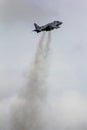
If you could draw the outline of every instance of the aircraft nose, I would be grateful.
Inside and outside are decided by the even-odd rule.
[[[64,23],[62,22],[60,22],[60,25]]]

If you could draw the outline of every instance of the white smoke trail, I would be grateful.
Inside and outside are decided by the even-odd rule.
[[[27,87],[25,87],[25,89],[24,93],[21,94],[21,97],[19,94],[19,101],[17,106],[16,104],[16,109],[14,106],[13,108],[12,121],[12,125],[11,130],[40,130],[44,129],[43,124],[43,118],[41,114],[42,110],[41,108],[43,103],[43,99],[45,99],[46,95],[47,88],[46,87],[46,82],[48,71],[48,58],[50,46],[51,38],[51,34],[49,31],[47,42],[43,42],[45,41],[45,33],[43,33],[43,34],[39,42],[39,43],[33,64],[32,68],[29,75],[29,79]]]

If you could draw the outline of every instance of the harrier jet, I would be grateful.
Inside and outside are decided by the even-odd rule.
[[[60,25],[63,23],[59,21],[54,21],[51,23],[49,23],[43,26],[40,26],[35,23],[34,22],[35,30],[32,31],[36,31],[38,33],[42,31],[51,31],[51,30],[60,28]]]

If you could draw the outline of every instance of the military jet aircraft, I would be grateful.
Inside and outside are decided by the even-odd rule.
[[[59,21],[54,21],[51,23],[49,23],[43,26],[40,26],[35,23],[34,22],[35,30],[32,31],[36,31],[38,33],[42,31],[51,31],[51,30],[60,28],[59,24],[60,25],[63,23]]]

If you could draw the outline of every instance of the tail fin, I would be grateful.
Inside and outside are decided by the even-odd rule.
[[[34,25],[36,29],[36,30],[40,29],[40,26],[35,23],[34,24]]]
[[[35,23],[34,22],[35,30],[32,30],[37,32],[37,33],[41,32],[41,30],[40,26]]]

